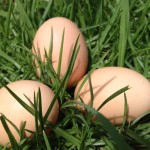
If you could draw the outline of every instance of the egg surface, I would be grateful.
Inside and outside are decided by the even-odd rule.
[[[62,56],[61,67],[60,74],[60,78],[62,78],[65,74],[68,69],[68,66],[71,60],[71,58],[76,41],[79,35],[78,45],[80,48],[75,62],[74,67],[69,79],[68,84],[67,86],[70,87],[75,84],[78,80],[80,80],[82,76],[84,76],[85,73],[87,68],[88,62],[88,51],[85,40],[82,33],[81,32],[77,26],[70,20],[66,18],[60,17],[56,17],[48,20],[43,23],[37,31],[34,38],[33,42],[33,46],[32,50],[33,54],[37,55],[43,61],[45,61],[45,51],[49,54],[50,45],[50,41],[54,41],[52,43],[52,65],[56,73],[58,73],[58,65],[62,40],[63,30],[64,32],[64,38]],[[39,76],[40,74],[40,70],[37,66],[37,72]]]
[[[93,89],[94,100],[93,101],[93,107],[96,109],[110,96],[114,93],[118,91],[120,89],[126,86],[129,86],[129,88],[126,92],[128,110],[127,121],[128,122],[132,121],[144,113],[150,110],[150,82],[142,75],[130,69],[125,68],[121,67],[103,67],[105,68],[96,69],[91,75],[91,81]],[[110,101],[102,107],[99,111],[101,113],[113,123],[116,124],[122,124],[123,120],[124,112],[124,104],[125,100],[124,97],[124,93],[122,93]],[[90,92],[89,79],[86,81],[78,95],[77,96],[77,92],[81,84],[85,77],[77,84],[74,95],[75,99],[79,100],[79,96],[82,98],[85,104],[89,105],[91,101],[91,96]]]
[[[4,114],[6,117],[16,125],[18,129],[21,129],[22,125],[23,122],[26,121],[26,124],[25,129],[32,130],[30,131],[35,131],[35,120],[34,116],[27,111],[8,91],[5,87],[2,87],[0,90],[0,113]],[[44,116],[48,108],[51,103],[54,96],[54,94],[50,88],[44,84],[37,81],[25,80],[21,80],[19,81],[13,82],[7,85],[11,90],[27,104],[30,106],[32,106],[24,95],[26,95],[31,102],[34,103],[34,91],[36,95],[37,94],[39,87],[41,91],[42,105],[42,112],[43,116]],[[55,124],[57,120],[59,111],[59,105],[58,101],[56,101],[48,117],[48,120],[53,123]],[[1,122],[0,120],[0,145],[4,145],[9,142],[9,139],[6,132],[5,131]],[[20,140],[20,138],[17,132],[16,131],[8,121],[7,122],[7,123],[12,133],[17,141],[18,143]],[[29,132],[25,131],[25,136],[30,137],[31,135]]]

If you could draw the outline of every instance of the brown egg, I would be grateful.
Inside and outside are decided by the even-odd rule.
[[[30,131],[35,131],[35,120],[34,116],[29,113],[15,98],[11,95],[5,87],[2,87],[0,90],[0,113],[4,114],[5,116],[17,126],[17,128],[21,129],[22,123],[24,121],[26,121],[26,125],[25,129],[32,130]],[[41,92],[42,102],[42,110],[43,116],[44,116],[54,96],[54,94],[50,88],[42,83],[41,83],[37,81],[25,80],[21,80],[19,81],[13,82],[7,85],[14,93],[18,96],[27,104],[31,106],[31,105],[27,99],[24,95],[25,94],[34,104],[34,92],[37,93],[39,88],[40,88]],[[59,106],[58,101],[56,101],[48,117],[48,120],[53,123],[55,124],[57,120],[59,112]],[[4,129],[2,124],[0,120],[0,145],[4,145],[9,142],[9,139],[5,130]],[[18,134],[16,131],[9,122],[7,122],[10,129],[14,136],[17,141],[18,143],[20,139]],[[29,137],[32,135],[30,133],[26,131],[25,134],[28,138]]]
[[[117,91],[122,88],[126,86],[129,86],[129,91],[128,89],[125,93],[126,93],[128,109],[128,113],[127,120],[128,122],[132,121],[144,113],[150,110],[150,82],[142,75],[132,70],[126,68],[118,67],[104,67],[106,68],[96,69],[91,75],[91,82],[92,84],[94,97],[93,106],[96,109],[110,96]],[[121,94],[110,101],[99,110],[100,114],[101,113],[113,123],[116,124],[122,124],[123,120],[124,112],[124,93],[123,93]],[[89,84],[89,78],[84,85],[79,93],[79,95],[83,100],[86,104],[90,104],[91,100]],[[77,98],[76,94],[82,82],[85,77],[77,84],[74,95]]]
[[[61,65],[60,78],[62,78],[65,74],[68,69],[68,66],[71,60],[71,58],[74,46],[78,36],[80,35],[78,43],[78,47],[80,44],[80,49],[77,56],[72,73],[70,76],[68,83],[68,87],[70,87],[75,84],[78,80],[80,80],[82,76],[84,76],[85,73],[87,68],[88,62],[88,52],[85,40],[81,32],[77,26],[70,20],[66,18],[60,17],[56,17],[50,19],[43,23],[37,31],[34,38],[33,44],[32,53],[36,55],[40,52],[41,57],[40,55],[42,61],[45,61],[45,49],[48,54],[49,54],[50,43],[53,37],[53,42],[52,47],[53,45],[52,52],[52,65],[56,73],[57,73],[59,59],[61,44],[63,32],[64,29],[64,39],[63,46],[62,61]],[[40,75],[40,71],[38,68],[37,71],[38,75]],[[51,35],[53,35],[53,36],[51,39]]]

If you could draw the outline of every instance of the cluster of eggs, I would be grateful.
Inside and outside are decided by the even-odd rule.
[[[76,84],[77,84],[75,89],[74,96],[76,100],[80,100],[81,97],[85,104],[89,105],[92,100],[93,102],[93,106],[96,110],[107,98],[118,90],[126,86],[129,86],[129,90],[126,91],[127,102],[128,110],[127,120],[128,122],[132,121],[150,109],[150,82],[142,75],[130,69],[125,68],[121,67],[107,67],[96,69],[90,76],[90,82],[88,78],[85,82],[86,75],[85,75],[88,64],[88,51],[85,40],[81,32],[73,22],[68,19],[61,17],[56,17],[50,19],[43,23],[36,33],[33,41],[32,54],[40,58],[43,62],[47,61],[45,54],[49,54],[50,48],[52,45],[52,55],[50,60],[55,71],[57,74],[59,63],[59,59],[61,55],[60,78],[63,78],[67,71],[69,66],[77,39],[78,39],[77,45],[79,46],[79,50],[75,61],[73,69],[68,81],[67,86],[69,88]],[[16,100],[4,86],[0,90],[0,113],[3,114],[11,121],[20,129],[23,121],[26,121],[26,130],[36,131],[35,130],[34,116],[24,109]],[[7,87],[9,88],[19,97],[27,104],[30,105],[29,98],[32,103],[34,102],[34,92],[37,92],[40,87],[41,92],[42,102],[42,112],[44,116],[53,99],[54,95],[53,91],[47,86],[37,81],[25,80],[21,80],[8,84]],[[109,102],[98,111],[101,113],[113,123],[116,124],[121,124],[123,120],[124,112],[124,93],[122,93]],[[59,113],[59,105],[58,101],[56,101],[51,112],[48,117],[48,120],[54,124],[56,123]],[[3,127],[2,123],[0,121],[0,132],[3,137],[4,138],[0,138],[0,145],[5,145],[9,140],[8,136]],[[11,131],[18,142],[20,140],[19,135],[12,125],[8,123]],[[37,69],[37,75],[40,76],[41,72],[38,62],[34,59]],[[91,100],[90,84],[92,85],[94,98]],[[27,131],[24,136],[30,137],[32,135]],[[63,47],[62,44],[62,38],[63,40]],[[85,81],[84,85],[81,84]],[[63,48],[61,52],[61,47]]]
[[[61,54],[62,59],[61,63],[60,78],[62,79],[66,73],[72,57],[71,57],[74,51],[77,40],[77,47],[80,47],[74,65],[72,72],[68,80],[67,87],[69,88],[79,81],[85,74],[88,63],[88,52],[85,40],[81,32],[75,24],[70,20],[66,18],[60,17],[56,17],[50,19],[43,23],[36,33],[33,42],[32,52],[34,57],[33,58],[33,62],[35,63],[37,71],[37,75],[40,76],[41,72],[38,62],[37,57],[41,59],[43,62],[47,61],[45,57],[46,53],[49,54],[49,50],[51,42],[53,40],[52,47],[52,56],[50,61],[56,73],[58,69],[59,63],[59,58]],[[25,120],[26,122],[25,130],[26,129],[31,131],[35,131],[35,121],[34,116],[23,107],[12,95],[4,86],[0,90],[0,113],[7,117],[10,121],[14,123],[18,129],[22,129],[22,124]],[[37,93],[40,87],[42,102],[42,115],[45,115],[54,98],[54,94],[52,90],[46,85],[37,81],[25,80],[20,80],[8,84],[7,87],[26,103],[27,105],[31,106],[31,102],[34,103],[34,93]],[[57,100],[53,106],[53,108],[50,113],[47,120],[54,124],[56,123],[59,113],[59,104]],[[0,138],[0,145],[4,145],[9,142],[9,138],[0,120],[0,134],[3,135],[3,138]],[[8,122],[7,122],[10,129],[18,143],[20,140],[20,135],[12,125]],[[32,136],[30,132],[25,131],[24,135],[27,137],[31,137]],[[63,43],[63,47],[62,51],[60,51],[62,43],[62,38],[64,38]],[[65,37],[61,36],[64,34]]]

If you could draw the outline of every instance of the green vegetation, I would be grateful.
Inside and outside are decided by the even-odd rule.
[[[13,0],[0,0],[0,87],[14,81],[23,79],[34,80],[38,80],[48,85],[56,93],[53,102],[58,99],[61,105],[59,119],[57,125],[52,125],[46,121],[48,113],[51,111],[53,104],[49,107],[47,114],[42,118],[41,109],[41,105],[38,106],[37,103],[41,104],[40,89],[35,98],[34,109],[23,104],[19,98],[11,91],[12,95],[35,116],[36,130],[34,136],[30,139],[26,139],[23,137],[26,123],[24,122],[21,132],[16,129],[20,135],[21,140],[18,144],[10,131],[6,121],[10,122],[8,117],[1,114],[0,119],[8,133],[12,146],[13,150],[46,150],[99,150],[100,148],[104,148],[104,150],[113,150],[117,149],[121,150],[136,149],[146,150],[150,149],[150,111],[144,114],[129,124],[125,124],[115,127],[105,118],[94,109],[82,103],[75,101],[73,95],[74,88],[66,91],[66,82],[71,71],[78,51],[77,44],[74,48],[74,54],[67,73],[65,77],[60,82],[50,63],[46,64],[39,62],[42,70],[42,77],[39,79],[35,73],[32,61],[32,52],[31,54],[32,43],[35,33],[41,24],[48,19],[57,16],[62,16],[68,18],[78,25],[85,37],[89,52],[89,63],[87,72],[92,72],[93,69],[108,66],[122,66],[130,68],[142,74],[148,79],[150,80],[150,0]],[[88,110],[83,114],[73,106],[78,103],[82,105]],[[44,122],[53,130],[50,134],[46,134],[44,130]],[[127,87],[115,93],[112,97],[128,89]],[[92,122],[91,118],[92,114],[96,115],[97,120]],[[53,77],[53,84],[49,81],[49,77]],[[8,148],[0,146],[0,149],[5,150]],[[40,126],[36,125],[39,118]],[[65,30],[62,36],[62,42],[65,33]],[[126,117],[126,104],[125,106],[125,119]],[[106,100],[106,101],[109,102],[112,98]],[[60,75],[60,68],[58,68],[58,71]],[[11,124],[15,127],[12,120]]]

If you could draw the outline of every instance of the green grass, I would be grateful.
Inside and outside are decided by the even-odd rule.
[[[68,18],[77,24],[85,37],[89,52],[89,63],[87,71],[89,74],[96,68],[108,66],[123,66],[135,70],[143,75],[150,81],[150,4],[149,0],[48,0],[16,0],[15,3],[11,0],[0,0],[0,87],[14,81],[23,79],[34,80],[38,80],[48,85],[56,94],[51,105],[46,115],[42,116],[40,91],[35,94],[35,98],[33,108],[26,105],[13,93],[12,94],[25,108],[35,116],[36,130],[34,136],[30,139],[24,139],[25,121],[21,130],[19,131],[7,116],[1,115],[0,119],[7,132],[14,150],[38,150],[54,150],[58,149],[62,150],[97,150],[101,148],[108,150],[118,149],[121,150],[133,149],[150,150],[150,111],[144,114],[129,124],[125,124],[127,110],[126,107],[126,94],[125,97],[124,123],[119,126],[114,126],[104,117],[91,107],[87,106],[83,103],[74,101],[73,94],[74,88],[67,90],[66,87],[66,83],[71,72],[79,47],[75,46],[73,54],[69,68],[64,78],[60,81],[59,79],[61,67],[61,56],[60,54],[59,66],[57,74],[54,71],[50,63],[44,64],[38,60],[42,71],[40,79],[35,73],[32,61],[32,52],[31,54],[32,43],[35,33],[41,24],[46,20],[52,17],[61,16]],[[56,125],[53,125],[47,122],[47,117],[56,99],[58,99],[61,107],[58,121]],[[7,122],[10,122],[16,129],[20,135],[21,140],[18,144],[8,127]],[[123,89],[121,89],[109,97],[103,104],[110,101],[115,96],[127,90],[127,86]],[[83,114],[73,106],[78,103],[84,106],[88,110]],[[53,130],[48,136],[43,129],[45,123]],[[93,113],[98,119],[92,122],[91,117]],[[47,59],[51,59],[51,54],[46,54]],[[7,150],[6,146],[0,146],[0,149]],[[62,41],[64,40],[65,28],[62,37]],[[51,77],[54,83],[50,82],[49,77]],[[40,126],[36,125],[39,119]],[[92,88],[91,89],[91,97],[93,97]],[[60,46],[63,47],[63,41]]]

